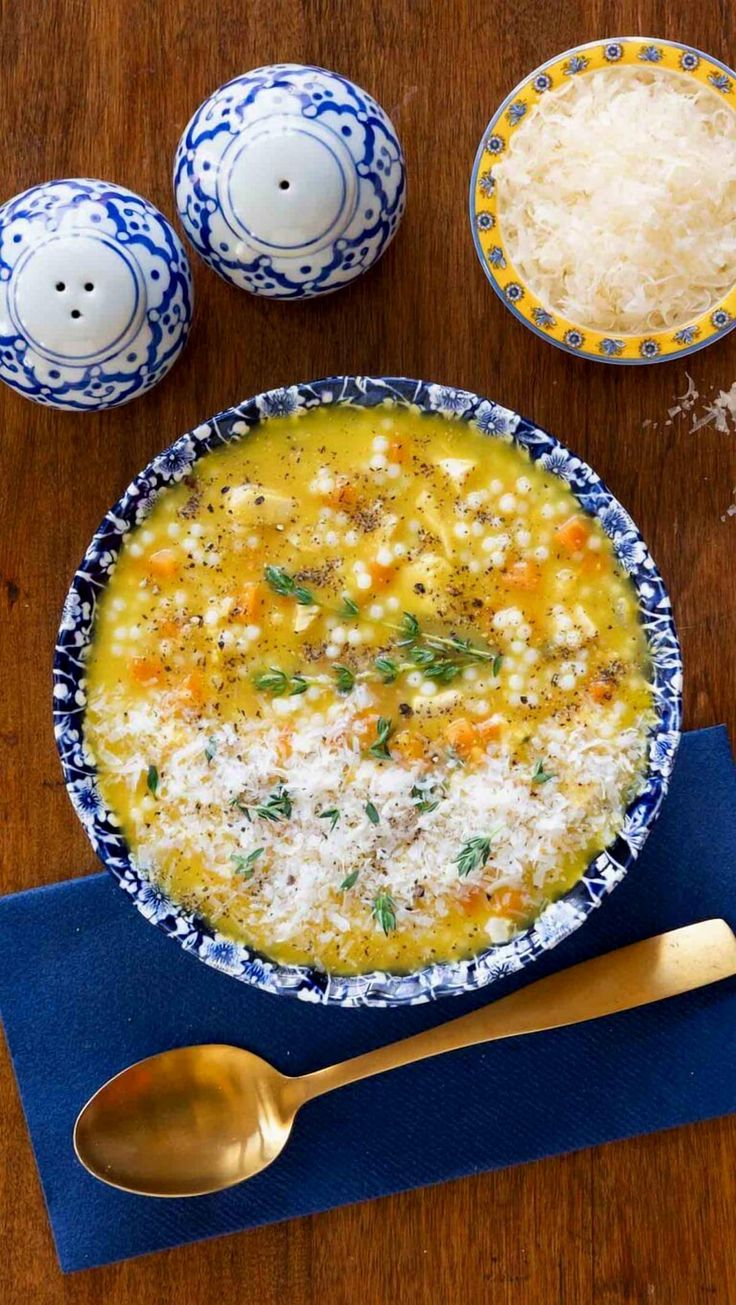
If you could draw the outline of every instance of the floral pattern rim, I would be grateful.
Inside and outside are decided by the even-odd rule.
[[[671,41],[642,37],[625,37],[579,45],[553,58],[533,71],[511,91],[489,122],[476,154],[470,185],[470,218],[476,252],[488,279],[506,307],[533,332],[565,351],[603,362],[627,365],[641,365],[686,356],[713,342],[736,327],[736,286],[715,306],[685,326],[642,334],[610,335],[584,327],[547,308],[536,296],[513,265],[502,235],[493,168],[528,112],[545,93],[575,77],[604,68],[647,65],[675,71],[718,93],[736,114],[736,72],[700,50]]]
[[[679,646],[665,586],[633,521],[593,471],[544,430],[502,406],[464,390],[403,378],[334,377],[265,392],[226,411],[181,437],[140,472],[101,523],[77,571],[65,601],[54,661],[54,730],[68,793],[96,852],[144,916],[198,958],[229,975],[276,994],[291,994],[305,1000],[348,1006],[415,1004],[476,989],[517,971],[576,930],[624,876],[643,845],[666,792],[680,735],[682,667]],[[84,747],[85,657],[90,644],[97,600],[107,583],[126,533],[149,513],[159,493],[184,476],[198,459],[217,446],[242,438],[268,419],[331,404],[412,406],[477,426],[490,437],[512,437],[533,459],[565,481],[584,509],[599,519],[636,588],[652,661],[657,720],[649,739],[645,787],[628,808],[621,836],[592,862],[576,887],[546,908],[529,930],[468,960],[441,963],[408,975],[374,972],[356,976],[329,975],[308,967],[279,965],[242,944],[230,941],[201,919],[170,901],[137,869],[112,814],[106,810],[96,785],[94,766]]]

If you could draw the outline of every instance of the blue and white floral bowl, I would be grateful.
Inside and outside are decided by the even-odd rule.
[[[513,412],[464,390],[402,378],[334,377],[267,392],[225,411],[177,440],[137,476],[100,525],[74,578],[64,606],[54,664],[54,704],[55,732],[68,792],[96,852],[143,915],[205,963],[274,994],[290,994],[309,1001],[347,1006],[388,1006],[420,1003],[480,988],[527,965],[578,928],[625,875],[643,845],[666,792],[680,736],[682,665],[669,599],[662,580],[633,521],[593,471],[547,433]],[[571,891],[548,907],[527,931],[470,959],[437,964],[406,976],[380,972],[348,977],[321,973],[309,967],[279,964],[230,939],[162,894],[136,867],[112,814],[104,806],[84,743],[85,663],[92,636],[97,601],[111,575],[125,534],[148,515],[159,492],[186,475],[197,460],[223,444],[244,438],[269,419],[335,403],[367,407],[407,405],[476,425],[491,438],[510,435],[535,461],[564,480],[585,511],[598,518],[638,593],[641,617],[650,650],[657,719],[649,737],[647,773],[643,789],[627,810],[622,834],[611,847],[597,856]]]
[[[341,75],[313,66],[278,64],[249,71],[219,88],[197,109],[180,139],[174,166],[174,189],[180,217],[189,239],[206,262],[226,280],[259,296],[294,300],[333,292],[355,279],[381,257],[396,232],[405,208],[406,190],[404,158],[396,132],[386,113],[369,94]]]
[[[531,112],[548,94],[573,80],[588,76],[602,69],[657,68],[674,72],[697,88],[708,88],[719,97],[725,110],[736,113],[736,73],[718,60],[695,48],[659,38],[624,37],[581,44],[557,55],[528,74],[507,96],[490,120],[477,151],[470,182],[470,221],[476,252],[491,285],[509,311],[537,335],[569,353],[602,362],[623,365],[642,365],[687,356],[715,341],[736,327],[736,285],[708,311],[680,326],[637,334],[596,331],[566,317],[543,302],[515,267],[504,236],[494,169]]]
[[[180,240],[164,215],[145,199],[126,188],[103,181],[79,178],[51,181],[21,193],[0,207],[0,378],[19,393],[43,405],[76,411],[97,410],[122,404],[149,390],[166,375],[186,343],[192,312],[192,283],[188,259]]]

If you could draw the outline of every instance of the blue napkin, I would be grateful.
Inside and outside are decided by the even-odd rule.
[[[74,1158],[70,1136],[77,1111],[99,1084],[131,1062],[172,1046],[214,1041],[249,1047],[289,1074],[306,1072],[453,1018],[547,973],[660,931],[717,915],[736,925],[736,853],[733,835],[736,775],[724,727],[685,736],[664,812],[635,868],[584,928],[523,974],[481,993],[411,1009],[358,1011],[323,1008],[261,993],[206,967],[144,921],[105,873],[26,892],[0,900],[0,1004],[62,1268],[71,1271],[254,1226],[736,1111],[736,980],[608,1020],[461,1051],[346,1088],[304,1108],[283,1157],[249,1183],[214,1196],[176,1200],[147,1199],[116,1191],[92,1179]]]

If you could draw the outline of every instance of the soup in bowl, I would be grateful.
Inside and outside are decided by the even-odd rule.
[[[70,793],[104,860],[146,915],[211,964],[266,988],[344,1004],[414,1001],[475,987],[522,965],[571,931],[624,873],[660,806],[679,730],[680,655],[661,579],[630,519],[590,470],[547,435],[504,408],[461,391],[412,381],[347,378],[271,392],[216,418],[155,459],[103,522],[67,600],[56,665],[57,732]]]

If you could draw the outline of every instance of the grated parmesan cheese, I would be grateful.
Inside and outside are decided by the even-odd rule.
[[[568,81],[561,89],[544,94],[511,140],[507,154],[494,167],[502,229],[513,263],[542,302],[583,326],[602,331],[643,332],[678,326],[708,310],[736,283],[736,116],[712,91],[665,69],[604,69]]]
[[[306,714],[290,736],[290,753],[284,757],[281,726],[275,718],[223,724],[217,717],[188,719],[171,713],[165,698],[133,708],[116,692],[99,690],[90,698],[90,718],[105,721],[104,736],[99,734],[93,758],[130,789],[136,823],[133,860],[146,875],[167,889],[164,867],[176,857],[207,868],[212,885],[199,905],[217,926],[230,916],[255,943],[271,950],[288,945],[299,948],[310,938],[315,963],[328,956],[349,956],[357,901],[367,919],[376,894],[389,892],[395,903],[398,928],[421,933],[449,914],[457,902],[457,852],[471,835],[497,830],[491,859],[467,879],[491,889],[519,888],[528,870],[540,891],[555,878],[567,856],[608,845],[621,829],[625,801],[642,774],[647,745],[644,720],[627,729],[602,729],[606,709],[594,708],[596,724],[582,714],[574,723],[544,722],[531,738],[531,752],[543,757],[554,780],[535,785],[529,767],[520,765],[507,744],[491,745],[482,765],[471,769],[442,760],[431,771],[431,784],[443,794],[434,810],[419,813],[411,788],[428,780],[420,765],[381,764],[363,755],[350,732],[351,709],[337,705],[326,720]],[[276,785],[284,785],[293,804],[290,818],[276,824],[247,818],[232,802],[236,796],[246,805],[260,803]],[[159,775],[156,800],[140,796],[141,758],[156,755]],[[263,849],[253,877],[245,883],[234,868],[233,857],[257,847]],[[498,941],[518,927],[512,919],[493,919],[487,924],[489,941]],[[329,833],[319,813],[339,807],[340,820]],[[339,887],[348,874],[359,870],[349,903]],[[382,815],[374,825],[365,810],[370,802]],[[205,746],[213,736],[218,744],[209,757]]]

